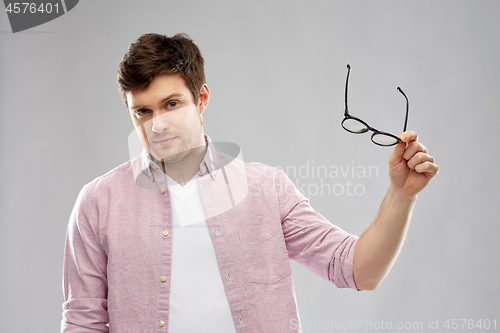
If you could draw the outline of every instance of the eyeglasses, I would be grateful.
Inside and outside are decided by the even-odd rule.
[[[347,100],[348,98],[348,83],[350,71],[351,68],[349,64],[347,65],[348,71],[346,80],[345,93],[345,109],[344,118],[341,124],[343,128],[349,132],[356,134],[361,134],[370,131],[374,132],[371,137],[372,142],[378,145],[383,146],[391,146],[402,142],[398,137],[392,134],[380,131],[374,128],[370,127],[367,123],[360,119],[356,117],[351,116],[348,112]],[[400,87],[397,87],[398,91],[403,94],[406,100],[406,114],[403,131],[404,132],[406,131],[407,125],[409,106],[408,98],[407,97]]]

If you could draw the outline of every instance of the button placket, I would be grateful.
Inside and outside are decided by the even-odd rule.
[[[171,208],[165,174],[161,171],[161,167],[154,164],[151,168],[155,181],[155,197],[162,210],[152,221],[151,225],[154,236],[159,247],[158,252],[158,263],[155,281],[156,281],[157,309],[156,313],[157,323],[157,328],[158,332],[164,331],[168,331],[168,310],[169,290],[168,286],[169,280],[169,248],[171,245],[171,230],[172,226],[170,222]]]

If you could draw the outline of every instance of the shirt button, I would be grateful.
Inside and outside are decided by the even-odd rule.
[[[159,326],[162,327],[164,327],[165,324],[163,320],[162,322],[161,319],[159,322]]]
[[[162,187],[161,190],[162,193],[165,193],[165,189],[166,191],[165,187]]]
[[[168,230],[164,230],[163,233],[164,236],[168,236],[169,234]]]
[[[161,276],[161,281],[164,282],[165,282],[167,278],[165,277],[167,276]]]

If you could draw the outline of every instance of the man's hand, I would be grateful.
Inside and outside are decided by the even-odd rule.
[[[412,131],[407,131],[398,136],[404,143],[397,144],[389,159],[389,173],[392,185],[402,193],[408,197],[415,197],[429,182],[439,171],[439,166],[434,163],[434,158],[428,154],[428,149],[418,141],[418,136],[416,132]]]

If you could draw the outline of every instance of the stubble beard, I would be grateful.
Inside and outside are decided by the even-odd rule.
[[[149,148],[149,152],[156,160],[158,162],[172,165],[181,162],[186,159],[189,155],[195,155],[203,150],[205,146],[205,140],[203,134],[199,139],[198,134],[203,133],[202,130],[201,124],[198,124],[199,127],[196,132],[197,136],[195,137],[191,137],[188,142],[183,142],[179,136],[174,140],[179,140],[178,147],[173,147],[169,148],[164,151],[163,152],[161,148],[157,149]],[[171,152],[169,151],[174,150]]]

